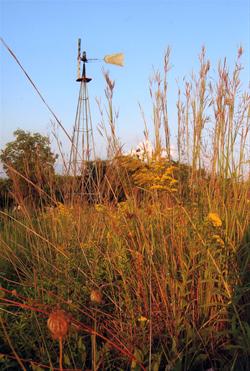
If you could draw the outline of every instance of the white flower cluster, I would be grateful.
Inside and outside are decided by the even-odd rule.
[[[136,149],[132,149],[130,153],[128,154],[134,157],[136,157],[142,161],[148,161],[151,157],[152,159],[153,152],[153,148],[152,143],[148,140],[143,141],[145,142],[141,142],[137,145]]]
[[[141,142],[137,145],[136,149],[133,149],[127,154],[133,157],[136,157],[142,161],[147,161],[151,159],[152,159],[154,152],[154,148],[152,144],[149,140],[144,140],[146,141]],[[175,147],[171,145],[170,150],[170,154],[172,159],[176,159],[177,157],[177,151]],[[165,148],[162,148],[160,154],[159,158],[167,158],[168,156],[167,152]]]

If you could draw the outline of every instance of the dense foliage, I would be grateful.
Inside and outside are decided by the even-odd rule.
[[[32,201],[36,198],[41,198],[43,191],[48,192],[54,176],[54,166],[57,156],[53,154],[50,147],[50,143],[48,138],[38,133],[32,133],[19,129],[14,132],[15,140],[8,143],[0,155],[0,160],[2,161],[5,172],[11,180],[12,184],[12,188],[18,189],[21,196],[24,197],[29,197]]]

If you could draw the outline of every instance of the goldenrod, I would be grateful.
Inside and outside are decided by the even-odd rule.
[[[218,235],[214,235],[213,234],[212,239],[221,246],[224,246],[225,244],[221,237]]]
[[[214,213],[210,212],[207,217],[207,221],[215,227],[220,227],[222,226],[222,222],[220,218],[217,213]]]

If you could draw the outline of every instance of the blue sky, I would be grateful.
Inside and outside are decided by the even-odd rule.
[[[205,44],[212,67],[211,73],[216,69],[217,61],[226,56],[231,67],[237,54],[237,49],[241,44],[244,49],[243,63],[245,68],[242,74],[243,85],[247,86],[250,79],[249,65],[250,57],[249,47],[250,43],[250,4],[248,0],[151,0],[118,0],[66,1],[61,0],[39,1],[24,1],[0,0],[0,34],[15,53],[63,124],[68,132],[72,133],[79,87],[75,81],[77,42],[78,37],[82,37],[82,43],[89,57],[102,57],[107,54],[121,51],[125,53],[125,67],[121,68],[98,63],[88,64],[88,74],[94,79],[89,86],[93,124],[95,128],[101,118],[95,101],[96,97],[101,98],[104,103],[104,81],[102,75],[102,66],[110,71],[110,75],[116,82],[114,104],[119,111],[118,132],[122,142],[127,149],[142,139],[144,126],[138,105],[139,101],[145,110],[149,127],[151,127],[151,109],[148,82],[153,70],[162,67],[164,52],[169,44],[172,50],[171,57],[172,68],[169,78],[169,100],[170,122],[174,134],[176,123],[175,112],[176,90],[176,80],[181,81],[184,75],[189,76],[198,66],[198,55]],[[4,48],[0,46],[0,79],[1,84],[0,119],[0,148],[3,148],[6,142],[12,139],[12,132],[18,128],[50,134],[52,117],[38,97],[17,65]],[[96,134],[97,150],[101,154],[103,150],[100,137]],[[61,138],[67,151],[67,142],[62,134]]]

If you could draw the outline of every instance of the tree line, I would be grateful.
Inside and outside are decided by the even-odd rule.
[[[14,140],[6,144],[5,148],[0,153],[0,161],[2,162],[7,178],[0,178],[0,208],[10,208],[17,204],[20,204],[24,201],[26,205],[39,206],[51,204],[58,202],[63,202],[72,196],[76,200],[85,197],[89,202],[98,201],[98,197],[106,197],[110,198],[123,195],[121,184],[110,170],[108,165],[108,161],[102,160],[94,161],[89,161],[86,165],[84,176],[74,176],[55,174],[55,165],[58,155],[54,154],[51,149],[49,138],[38,133],[33,133],[19,129],[14,132]],[[112,181],[112,190],[107,185]],[[106,176],[109,171],[109,182]]]

